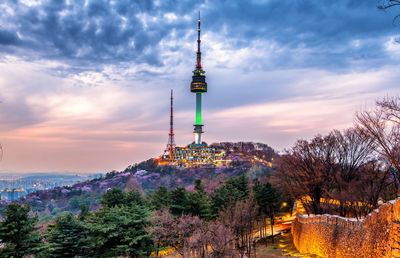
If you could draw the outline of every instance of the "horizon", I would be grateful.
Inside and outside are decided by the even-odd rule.
[[[195,98],[190,92],[191,75],[196,63],[196,45],[197,13],[201,10],[203,67],[206,72],[209,91],[203,98],[204,139],[207,143],[248,141],[264,143],[279,151],[289,148],[299,139],[308,139],[318,134],[325,134],[334,129],[344,129],[353,125],[356,111],[372,108],[378,98],[399,95],[400,44],[395,41],[400,37],[400,27],[392,25],[394,14],[391,10],[384,12],[377,9],[378,0],[300,1],[259,0],[240,2],[191,1],[185,2],[147,1],[143,3],[131,3],[124,1],[87,2],[81,7],[77,1],[59,2],[46,2],[38,0],[6,1],[0,4],[0,102],[0,141],[4,150],[3,159],[0,163],[0,173],[29,173],[33,171],[84,174],[121,170],[130,165],[162,154],[168,142],[170,89],[174,89],[175,119],[175,138],[178,146],[189,145],[193,137]]]
[[[99,174],[104,174],[111,171],[86,172],[80,173],[79,172],[63,171],[32,171],[18,172],[18,173],[11,171],[5,171],[0,173],[0,180],[5,180],[1,178],[4,177],[16,177],[37,176],[46,176],[44,175],[53,176],[67,176],[65,175],[72,176],[87,176]]]

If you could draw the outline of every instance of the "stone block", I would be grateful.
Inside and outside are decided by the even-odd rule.
[[[400,249],[392,249],[391,255],[393,256],[391,257],[400,257]]]
[[[400,243],[398,241],[395,241],[391,242],[390,246],[393,248],[398,249],[400,249]]]

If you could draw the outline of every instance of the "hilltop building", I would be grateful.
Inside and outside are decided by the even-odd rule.
[[[209,165],[215,165],[215,162],[221,154],[216,152],[215,148],[208,146],[206,142],[203,141],[202,136],[204,132],[203,130],[202,111],[202,95],[207,92],[207,86],[205,72],[202,67],[201,50],[201,25],[200,14],[199,12],[197,34],[197,43],[196,64],[192,76],[192,81],[190,85],[190,92],[195,93],[196,99],[194,131],[194,141],[190,144],[184,147],[177,147],[175,144],[173,128],[173,93],[171,90],[170,123],[169,140],[163,155],[157,159],[160,165],[196,166]]]

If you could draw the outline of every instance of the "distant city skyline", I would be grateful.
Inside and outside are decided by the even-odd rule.
[[[343,129],[352,125],[355,112],[372,107],[377,98],[400,94],[400,44],[395,42],[400,36],[400,26],[391,25],[397,9],[384,12],[377,9],[378,0],[349,0],[327,1],[314,0],[188,1],[87,1],[81,6],[78,1],[5,0],[0,3],[0,142],[4,149],[3,159],[0,163],[0,172],[65,171],[80,173],[121,170],[131,164],[162,154],[168,139],[170,90],[174,89],[175,135],[176,144],[182,146],[193,141],[193,130],[195,101],[189,89],[196,56],[196,31],[197,13],[201,10],[203,66],[207,73],[208,92],[204,98],[205,141],[209,143],[227,141],[246,141],[263,142],[280,151],[293,145],[296,139],[307,139],[319,133],[324,134],[333,129]]]

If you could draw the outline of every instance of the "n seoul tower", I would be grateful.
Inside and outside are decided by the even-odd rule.
[[[207,92],[207,84],[205,80],[205,72],[202,68],[201,59],[201,50],[200,46],[201,42],[200,35],[201,32],[200,27],[201,23],[200,18],[200,13],[199,11],[198,22],[198,28],[197,51],[197,60],[194,72],[193,73],[191,85],[191,92],[196,93],[196,111],[194,129],[194,133],[195,139],[194,144],[201,145],[202,143],[203,124],[202,123],[202,94]]]
[[[207,86],[205,72],[202,67],[201,58],[201,45],[200,32],[201,34],[200,25],[200,11],[198,18],[197,41],[197,57],[195,69],[192,76],[192,81],[190,87],[191,92],[195,93],[196,97],[196,108],[194,128],[194,134],[195,138],[194,142],[184,147],[175,146],[173,127],[173,101],[172,90],[171,93],[170,130],[168,143],[163,155],[156,159],[159,165],[170,165],[187,167],[208,165],[215,165],[217,150],[213,147],[208,145],[202,141],[203,128],[202,117],[202,95],[207,92]]]

